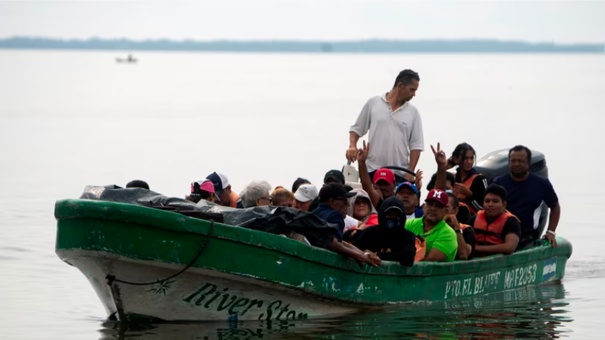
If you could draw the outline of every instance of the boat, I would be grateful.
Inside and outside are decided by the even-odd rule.
[[[135,59],[130,53],[127,57],[128,58],[116,58],[116,62],[121,63],[136,63],[137,61],[136,57]]]
[[[553,248],[545,242],[510,255],[496,255],[467,261],[441,262],[420,262],[406,268],[396,262],[384,261],[380,267],[363,266],[336,253],[277,234],[224,223],[208,214],[170,208],[165,205],[133,204],[134,201],[93,199],[84,195],[78,199],[58,200],[54,206],[57,221],[56,254],[65,262],[79,269],[91,284],[110,318],[128,322],[139,320],[183,321],[296,320],[340,315],[396,304],[414,304],[454,300],[560,281],[564,276],[566,263],[572,252],[572,246],[565,238],[557,237],[558,246]],[[149,193],[155,200],[158,195],[145,189],[118,189],[115,197],[125,197],[127,193]],[[101,192],[104,188],[92,187],[89,192]]]

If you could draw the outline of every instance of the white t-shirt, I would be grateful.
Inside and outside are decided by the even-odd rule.
[[[350,127],[350,132],[354,132],[361,137],[369,132],[370,153],[366,162],[369,173],[384,166],[393,165],[408,168],[409,164],[410,150],[424,150],[424,143],[421,117],[415,106],[407,102],[392,112],[390,105],[386,99],[386,93],[381,96],[376,96],[368,100],[361,111],[354,125]]]
[[[347,214],[344,220],[345,224],[345,226],[344,231],[346,232],[348,230],[353,227],[357,227],[359,225],[359,221],[356,219],[348,215]]]

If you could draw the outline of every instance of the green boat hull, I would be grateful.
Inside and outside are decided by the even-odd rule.
[[[494,256],[473,260],[448,263],[418,263],[408,269],[394,262],[385,262],[379,267],[360,266],[352,260],[330,251],[310,246],[283,236],[192,218],[171,212],[122,203],[88,200],[63,200],[56,203],[55,210],[57,225],[56,252],[62,260],[77,267],[87,278],[97,293],[108,314],[124,319],[139,316],[169,321],[184,320],[269,320],[300,319],[340,314],[392,304],[440,301],[504,291],[561,280],[564,275],[566,262],[572,252],[571,243],[558,237],[558,247],[539,246],[507,256]]]

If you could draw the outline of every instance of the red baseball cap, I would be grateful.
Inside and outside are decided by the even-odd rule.
[[[449,202],[449,198],[447,193],[445,191],[437,189],[434,189],[430,190],[425,201],[435,201],[440,203],[444,206],[447,206]]]
[[[384,180],[391,184],[395,183],[395,177],[394,173],[390,169],[384,168],[379,168],[375,173],[373,179],[373,183],[375,184],[380,180]]]

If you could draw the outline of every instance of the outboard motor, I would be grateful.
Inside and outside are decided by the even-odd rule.
[[[509,173],[508,164],[508,149],[501,149],[489,153],[476,162],[475,169],[487,177],[489,184],[496,177],[507,174]],[[530,167],[530,172],[542,177],[548,178],[548,170],[544,154],[535,150],[531,150],[532,156]],[[541,236],[545,228],[548,215],[548,207],[542,202],[540,217],[540,222],[538,228]]]
[[[492,179],[499,176],[504,175],[509,173],[508,164],[508,149],[501,149],[489,153],[476,162],[475,169],[485,175],[491,184]],[[548,171],[544,154],[535,150],[531,150],[532,156],[530,167],[530,172],[542,177],[548,178]]]

